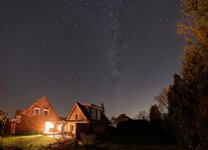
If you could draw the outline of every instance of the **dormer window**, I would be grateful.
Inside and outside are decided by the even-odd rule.
[[[49,114],[49,110],[48,109],[44,109],[43,115],[46,116]]]
[[[35,115],[39,115],[40,113],[40,108],[36,108],[38,107],[34,108],[34,113]]]

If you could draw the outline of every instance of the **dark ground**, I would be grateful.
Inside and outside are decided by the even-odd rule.
[[[78,145],[77,149],[80,150],[85,150],[83,149],[92,150],[182,150],[182,149],[177,143],[175,139],[171,136],[167,134],[151,134],[131,135],[118,135],[114,134],[116,135],[109,135],[101,138],[99,144],[91,145]]]

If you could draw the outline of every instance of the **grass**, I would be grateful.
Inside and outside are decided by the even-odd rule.
[[[100,137],[100,144],[90,145],[80,145],[80,143],[77,147],[77,150],[183,150],[176,142],[175,140],[170,137],[166,135],[153,135],[155,134],[148,135],[142,134],[144,135],[109,135],[104,137]],[[0,139],[0,145],[2,144],[4,148],[9,147],[16,146],[20,149],[35,150],[39,149],[40,150],[42,146],[47,146],[50,144],[57,142],[57,140],[43,135],[30,135],[28,136],[11,136],[5,137]],[[63,149],[61,144],[59,149]]]
[[[4,137],[0,139],[0,147],[2,146],[4,148],[13,147],[17,147],[23,149],[32,149],[36,148],[37,149],[42,146],[46,146],[52,143],[56,142],[56,139],[47,137],[48,136],[42,135],[28,135],[26,136],[10,136]]]

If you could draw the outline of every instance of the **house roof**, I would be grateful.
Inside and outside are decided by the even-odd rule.
[[[77,105],[78,107],[81,111],[85,117],[87,121],[88,120],[89,122],[90,118],[90,115],[87,111],[83,105],[77,102],[75,102],[70,112],[68,118],[67,116],[67,120],[70,118],[73,112],[73,111],[76,107]]]
[[[59,117],[60,122],[61,121],[64,121],[68,118],[64,117]]]
[[[90,115],[88,111],[86,109],[83,104],[76,102],[76,103],[81,110],[84,115],[87,119],[89,122],[90,118]]]
[[[19,114],[23,111],[21,110],[16,110],[15,115],[16,116],[17,115],[21,115]]]
[[[85,106],[94,107],[98,109],[102,109],[103,111],[103,108],[97,105],[92,104],[88,103],[79,103],[81,105]],[[77,103],[79,102],[75,102]]]
[[[122,114],[118,116],[115,120],[116,123],[118,123],[122,121],[128,121],[133,120],[125,114]]]
[[[41,101],[42,101],[48,104],[50,106],[48,107],[52,107],[51,108],[54,112],[58,119],[58,116],[56,112],[51,105],[45,96],[44,96],[42,97],[34,102],[34,103],[25,108],[26,109],[20,110],[16,110],[15,115],[15,116],[21,114],[21,113],[25,113],[27,109],[30,109],[28,108],[33,107],[33,105],[40,102]]]
[[[87,120],[89,121],[91,120],[90,115],[90,114],[87,109],[87,107],[93,107],[97,109],[103,110],[103,108],[99,106],[93,104],[87,103],[83,103],[75,102],[74,106],[73,106],[67,119],[68,119],[70,118],[72,114],[74,109],[75,109],[75,108],[77,105]],[[101,120],[107,123],[111,123],[110,122],[106,116],[102,113],[101,116]]]

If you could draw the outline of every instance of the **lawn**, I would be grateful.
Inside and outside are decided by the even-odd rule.
[[[78,144],[76,150],[183,150],[171,137],[162,135],[156,135],[153,134],[149,135],[109,135],[104,137],[100,137],[99,143],[98,144],[90,145],[86,145]],[[55,143],[58,141],[56,139],[47,137],[48,136],[40,135],[32,135],[28,136],[10,136],[0,139],[2,141],[0,141],[4,148],[8,147],[17,146],[22,149],[28,149],[32,150],[43,149],[40,147],[44,146],[48,146],[50,144]],[[63,145],[59,145],[59,150],[63,149]],[[73,148],[70,144],[69,149]]]
[[[0,147],[2,146],[4,148],[12,147],[16,147],[24,149],[37,149],[41,147],[42,146],[46,146],[52,143],[56,142],[56,139],[48,137],[49,136],[41,135],[29,135],[25,136],[9,136],[1,138],[0,139]]]

